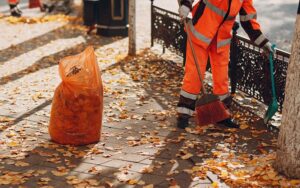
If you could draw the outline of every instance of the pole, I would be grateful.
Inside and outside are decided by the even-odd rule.
[[[154,17],[153,13],[154,15],[153,8],[154,4],[154,0],[150,0],[151,2],[151,11],[150,9],[151,13],[151,47],[155,46],[154,45],[153,33],[154,25],[153,27],[154,22],[154,18],[152,17]]]
[[[129,0],[129,55],[136,55],[136,0]]]

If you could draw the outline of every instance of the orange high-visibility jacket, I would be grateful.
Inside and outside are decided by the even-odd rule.
[[[18,4],[19,2],[19,0],[8,0],[8,3],[11,4]]]
[[[200,0],[193,8],[190,6],[191,10],[192,8],[193,19],[188,22],[192,34],[192,38],[193,42],[205,48],[209,46],[214,37],[217,37],[217,51],[219,52],[227,49],[230,44],[232,36],[231,33],[236,17],[239,13],[241,24],[242,26],[252,41],[256,44],[261,47],[269,41],[262,33],[260,29],[260,26],[256,20],[257,14],[253,4],[253,0],[232,0],[230,11],[228,16],[222,25],[222,23],[228,10],[229,4],[229,0]],[[192,4],[195,0],[184,0],[180,2],[186,5],[186,3]]]

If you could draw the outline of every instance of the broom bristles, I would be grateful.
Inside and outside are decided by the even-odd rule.
[[[230,118],[230,113],[229,111],[221,101],[217,100],[218,101],[213,101],[204,105],[196,107],[196,118],[197,124],[201,126],[210,124],[214,124],[216,123],[224,120]]]

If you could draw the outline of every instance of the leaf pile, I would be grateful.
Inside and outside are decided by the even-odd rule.
[[[62,14],[56,14],[54,15],[48,15],[41,17],[14,17],[12,16],[5,18],[6,21],[11,24],[21,24],[19,23],[32,24],[43,23],[56,21],[63,22],[73,21],[74,20],[78,18]]]

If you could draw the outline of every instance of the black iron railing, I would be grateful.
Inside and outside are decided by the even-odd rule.
[[[231,46],[230,61],[230,67],[231,89],[232,93],[235,93],[237,89],[267,105],[268,105],[271,100],[271,95],[270,72],[267,59],[262,54],[262,49],[261,49],[248,39],[236,34],[239,27],[236,23],[233,30],[233,38]],[[157,43],[162,45],[164,50],[167,49],[185,58],[186,39],[186,35],[178,15],[169,11],[153,5],[153,0],[151,0],[151,44]],[[281,112],[284,99],[284,92],[286,80],[286,75],[290,54],[281,50],[277,49],[275,57],[275,74],[276,88],[280,109]]]

